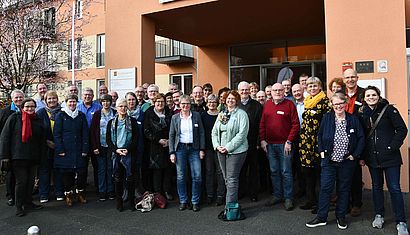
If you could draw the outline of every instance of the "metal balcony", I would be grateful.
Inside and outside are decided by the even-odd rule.
[[[156,55],[155,62],[158,63],[167,64],[190,63],[194,63],[193,46],[189,44],[182,42],[170,39],[165,39],[167,40],[162,40],[156,41]]]

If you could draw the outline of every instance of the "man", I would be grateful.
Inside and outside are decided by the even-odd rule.
[[[141,108],[142,106],[145,102],[144,98],[145,96],[145,92],[143,87],[141,86],[137,86],[134,91],[135,94],[137,98],[137,108]]]
[[[285,198],[285,209],[289,211],[294,208],[293,201],[293,186],[292,163],[292,145],[296,140],[300,127],[300,125],[296,108],[292,101],[284,98],[284,85],[277,83],[272,86],[272,102],[267,102],[263,110],[260,125],[260,133],[261,147],[267,154],[269,162],[271,174],[271,178],[273,189],[273,197],[266,205],[271,206],[281,202]]]
[[[148,94],[147,90],[150,85],[149,83],[144,83],[142,86],[144,90],[144,98],[145,102],[148,102],[149,101]]]
[[[204,96],[204,100],[207,104],[207,100],[208,96],[212,94],[213,92],[213,88],[211,84],[209,83],[207,83],[203,85],[203,92]]]
[[[102,84],[101,86],[100,84],[99,91],[99,96],[97,97],[102,97],[103,95],[108,94],[108,89],[106,85]]]
[[[200,114],[207,111],[206,102],[205,104],[203,89],[201,86],[197,85],[193,88],[192,93],[194,103],[192,104],[191,105],[191,110],[194,111],[199,112]]]
[[[35,112],[36,112],[40,109],[46,106],[45,99],[44,101],[44,96],[48,89],[46,85],[44,83],[40,83],[37,85],[37,89],[38,97],[35,101],[36,101],[36,107]]]
[[[358,78],[356,70],[351,69],[346,69],[343,73],[343,80],[346,86],[346,93],[348,97],[348,104],[346,107],[346,112],[356,115],[359,109],[362,105],[361,101],[362,99],[364,89],[357,85]],[[362,198],[362,166],[359,165],[359,160],[354,172],[351,190],[351,204],[352,208],[349,214],[353,217],[357,217],[361,214]]]
[[[269,85],[265,87],[265,91],[266,97],[267,100],[271,100],[272,98],[271,93],[272,87],[273,86]]]
[[[173,93],[177,91],[178,91],[178,85],[175,83],[171,83],[170,85],[169,83],[168,92],[172,92]]]
[[[72,94],[74,94],[78,96],[78,88],[76,86],[72,85],[68,87],[66,91],[67,93],[67,95]],[[66,107],[66,103],[64,100],[61,104],[61,108],[65,108]],[[79,105],[82,100],[79,98],[77,102],[77,106]]]
[[[286,99],[293,100],[293,98],[291,90],[291,80],[287,79],[286,79],[282,81],[282,84],[284,88],[284,96]]]
[[[115,104],[116,106],[116,102],[118,98],[118,93],[115,91],[110,91],[109,93],[110,97],[111,95],[112,101],[111,107],[114,109],[116,109]]]
[[[9,116],[15,112],[21,112],[21,105],[24,99],[24,93],[20,90],[13,90],[11,94],[12,103],[0,111],[0,134]],[[8,171],[6,175],[6,189],[7,205],[12,206],[14,206],[15,202],[15,179],[14,175],[12,171]]]
[[[78,110],[84,113],[86,117],[86,118],[89,129],[91,125],[91,121],[94,113],[102,108],[101,104],[97,101],[93,101],[94,97],[94,94],[92,89],[88,87],[85,87],[82,92],[82,96],[83,100],[78,104],[77,105]],[[98,163],[96,157],[91,157],[91,161],[94,171],[94,185],[95,185],[97,189],[97,194],[98,192]],[[92,151],[90,148],[90,153],[87,157],[92,156]],[[87,167],[88,165],[88,159],[87,161]],[[87,173],[88,175],[88,171],[87,169]]]
[[[293,167],[293,174],[296,179],[298,187],[298,192],[294,195],[298,198],[299,198],[303,197],[306,193],[306,188],[305,190],[306,185],[305,180],[302,174],[301,162],[300,161],[298,142],[299,142],[299,137],[295,142],[292,147],[293,155],[293,163],[292,161]],[[303,86],[299,84],[296,84],[292,86],[292,93],[296,107],[299,122],[301,127],[303,119],[302,120],[302,115],[304,111],[304,105]]]
[[[258,91],[257,95],[256,93],[256,98],[259,103],[263,106],[265,104],[266,100],[266,96],[264,91]]]
[[[247,138],[248,140],[248,149],[246,159],[242,168],[240,178],[240,182],[239,195],[243,197],[246,191],[250,197],[252,202],[256,202],[258,200],[257,195],[259,188],[259,178],[257,150],[257,146],[259,145],[259,125],[262,112],[262,106],[257,100],[251,99],[250,94],[250,85],[247,81],[243,81],[238,84],[238,91],[241,97],[241,101],[238,107],[242,109],[247,113],[249,120],[249,130]]]
[[[149,101],[146,101],[141,107],[142,111],[145,112],[150,106],[154,105],[154,104],[153,100],[155,96],[159,93],[159,87],[156,85],[154,84],[152,84],[148,86],[147,90]]]
[[[307,92],[307,87],[306,82],[309,77],[307,74],[303,73],[299,76],[299,83],[303,88],[304,93],[303,94],[304,97],[307,97],[308,93]]]
[[[181,91],[177,91],[172,94],[173,104],[174,102],[173,110],[171,110],[172,115],[180,112],[181,110],[180,106],[179,102],[180,103],[179,99],[182,94],[182,92]]]

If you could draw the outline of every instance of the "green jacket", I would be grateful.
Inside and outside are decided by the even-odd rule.
[[[224,146],[228,150],[228,154],[237,154],[245,152],[248,150],[248,142],[247,137],[249,129],[249,121],[248,116],[246,112],[238,108],[237,108],[231,112],[230,119],[226,125],[222,124],[220,118],[222,114],[221,112],[216,121],[212,130],[212,141],[214,149],[220,146]]]

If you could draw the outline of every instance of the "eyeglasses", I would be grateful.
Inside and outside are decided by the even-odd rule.
[[[347,103],[342,102],[344,103],[337,103],[331,104],[334,106],[342,106],[346,104]]]
[[[32,105],[34,106],[24,106],[24,108],[36,108],[36,106]]]
[[[204,89],[204,91],[213,91],[210,89]]]
[[[190,103],[187,103],[183,102],[185,103],[180,103],[180,105],[190,105]]]
[[[350,79],[357,78],[357,76],[347,76],[349,77],[345,77],[345,79]]]
[[[284,89],[272,89],[272,92],[280,92],[284,91]]]

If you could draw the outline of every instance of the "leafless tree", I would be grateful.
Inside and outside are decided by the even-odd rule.
[[[73,1],[71,0],[0,0],[0,91],[8,94],[15,89],[20,89],[26,92],[30,85],[38,83],[44,83],[49,84],[59,82],[63,78],[59,75],[59,71],[70,69],[71,57],[72,7]],[[75,14],[75,26],[74,30],[76,39],[74,44],[76,53],[74,57],[75,63],[75,67],[80,66],[81,60],[76,56],[81,54],[81,57],[92,56],[91,46],[80,42],[82,36],[81,31],[82,26],[90,22],[93,17],[87,10],[93,0],[86,0],[78,1],[74,0],[75,3],[78,3]]]

